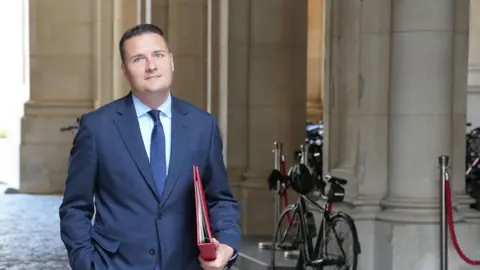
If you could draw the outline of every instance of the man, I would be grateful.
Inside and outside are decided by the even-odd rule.
[[[166,43],[162,30],[151,24],[143,24],[126,31],[119,44],[122,61],[122,69],[131,86],[131,93],[124,97],[82,116],[72,148],[64,198],[60,207],[61,237],[68,252],[72,270],[105,269],[126,270],[131,269],[166,270],[223,269],[235,260],[241,240],[241,234],[238,226],[239,208],[230,191],[222,155],[222,144],[215,117],[171,95],[169,91],[174,70],[173,57]],[[203,183],[210,216],[210,222],[215,240],[217,260],[204,262],[199,256],[196,234],[193,165],[198,165]],[[96,212],[93,226],[91,222],[95,204]]]

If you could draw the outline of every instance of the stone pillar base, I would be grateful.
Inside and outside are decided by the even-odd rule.
[[[20,169],[20,181],[19,192],[23,193],[40,194],[63,194],[67,173],[67,168],[68,164],[69,152],[71,145],[65,144],[22,144],[20,147],[20,158],[21,162]]]
[[[274,203],[275,197],[273,191],[269,191],[267,180],[270,171],[264,170],[249,170],[243,174],[245,181],[238,183],[235,189],[239,199],[242,203],[241,208],[241,228],[244,236],[269,237],[273,236],[274,232]],[[288,194],[288,203],[291,204],[295,203],[298,196],[293,190],[289,189]],[[285,208],[283,198],[280,202],[280,211]]]
[[[440,219],[440,200],[437,198],[427,198],[423,199],[417,198],[398,198],[389,198],[381,202],[381,206],[387,209],[379,213],[377,217],[380,221],[404,223],[422,224],[429,224],[438,222]],[[464,218],[461,214],[454,210],[454,221],[456,222]]]
[[[37,102],[29,101],[25,106],[25,115],[21,121],[21,129],[22,133],[21,137],[20,156],[20,181],[19,190],[21,193],[44,194],[62,194],[64,190],[68,167],[69,154],[74,136],[74,132],[61,132],[60,128],[76,124],[76,118],[87,111],[92,109],[91,103],[73,102],[70,103],[66,102],[59,103],[55,102]]]
[[[466,222],[476,223],[480,224],[480,211],[473,209],[470,208],[470,204],[474,203],[476,201],[467,195],[456,195],[454,201],[454,206],[457,211],[463,216]]]
[[[354,202],[354,208],[351,214],[352,217],[355,221],[360,220],[375,220],[378,214],[381,210],[380,201],[381,203],[381,197],[369,196],[358,196]]]
[[[386,269],[397,270],[411,269],[422,270],[440,269],[440,227],[436,224],[402,224],[378,221],[362,221],[356,223],[359,231],[363,233],[359,235],[362,248],[362,252],[359,262],[358,270],[382,270]],[[478,239],[480,239],[480,226],[476,224],[461,223],[455,223],[455,229],[459,244],[466,255],[472,259],[480,259],[480,249],[478,249]],[[478,269],[478,266],[471,266],[466,263],[459,257],[454,248],[450,239],[448,242],[448,269],[455,270],[463,270]]]
[[[239,198],[242,202],[241,209],[241,228],[244,236],[269,236],[273,235],[274,226],[273,213],[274,198],[272,192],[268,192],[268,187],[265,181],[265,185],[259,184],[260,183],[242,182],[239,187]],[[261,214],[254,214],[256,213],[263,213]]]

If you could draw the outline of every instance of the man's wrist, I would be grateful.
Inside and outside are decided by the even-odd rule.
[[[235,260],[237,257],[238,254],[235,250],[234,252],[230,259],[228,260],[230,261]]]

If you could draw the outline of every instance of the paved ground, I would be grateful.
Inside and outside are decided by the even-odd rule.
[[[59,235],[59,225],[58,210],[61,200],[61,196],[37,196],[18,194],[13,194],[3,195],[4,187],[0,186],[0,270],[70,270],[68,263],[68,259]],[[233,268],[235,270],[239,268]]]
[[[66,270],[70,269],[68,265],[67,258],[64,248],[59,236],[58,213],[58,207],[61,200],[61,196],[39,196],[19,195],[0,195],[0,270]]]

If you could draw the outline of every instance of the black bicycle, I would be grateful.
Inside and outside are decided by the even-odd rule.
[[[295,251],[298,256],[296,270],[310,269],[323,270],[330,269],[357,270],[358,256],[361,252],[356,227],[352,218],[346,213],[332,211],[332,204],[344,200],[345,194],[343,186],[347,184],[347,180],[327,175],[323,177],[324,184],[321,194],[323,203],[318,203],[305,194],[311,189],[304,186],[309,187],[313,184],[303,185],[303,190],[298,185],[308,182],[307,178],[314,179],[318,178],[310,174],[311,170],[305,164],[296,164],[289,172],[289,176],[284,180],[282,193],[291,185],[297,192],[300,191],[299,197],[296,203],[285,208],[281,214],[273,240],[274,246],[272,250],[271,269],[277,269],[275,264],[280,252],[285,253]],[[319,229],[317,232],[314,216],[307,204],[323,213]]]

